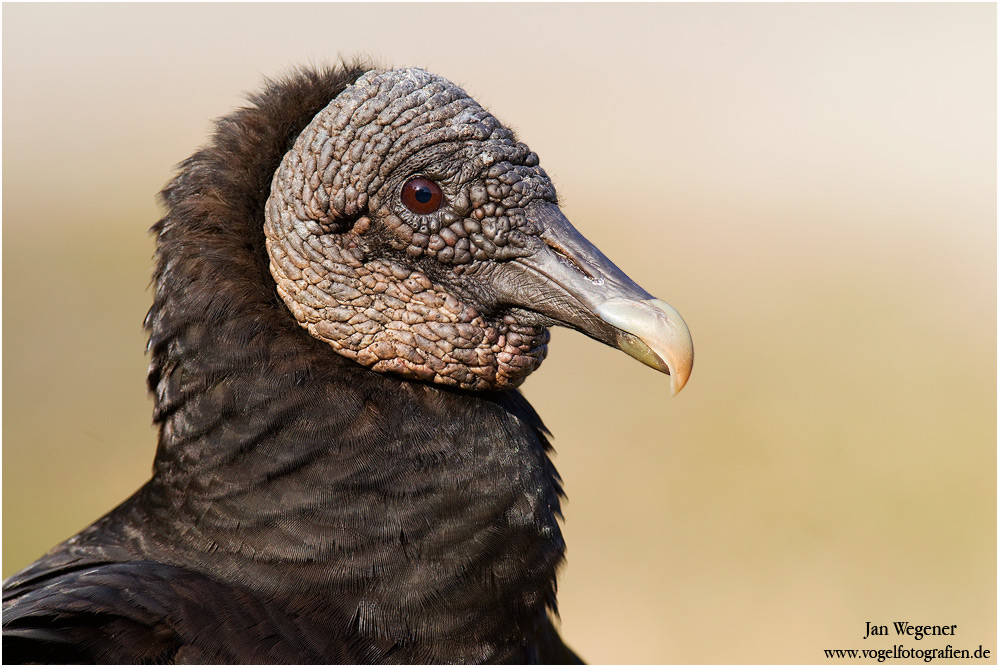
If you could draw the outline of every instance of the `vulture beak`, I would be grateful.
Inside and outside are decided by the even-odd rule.
[[[581,332],[595,339],[618,348],[647,365],[671,376],[671,394],[676,395],[687,382],[693,366],[693,343],[686,325],[677,311],[667,303],[652,296],[633,281],[574,228],[557,206],[546,202],[533,205],[526,212],[543,230],[540,236],[544,243],[532,254],[507,263],[499,274],[498,287],[506,302],[535,312]]]

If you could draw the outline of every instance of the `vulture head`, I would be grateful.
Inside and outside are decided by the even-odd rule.
[[[495,118],[452,82],[421,69],[369,70],[337,96],[300,133],[274,175],[266,205],[264,230],[270,270],[279,294],[301,327],[342,355],[370,369],[469,390],[516,388],[546,357],[549,325],[565,325],[610,345],[671,376],[672,394],[684,387],[692,368],[693,348],[689,333],[677,310],[643,290],[572,227],[559,208],[555,189],[533,152]]]

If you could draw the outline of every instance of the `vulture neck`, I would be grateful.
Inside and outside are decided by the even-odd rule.
[[[330,627],[347,628],[391,645],[419,644],[422,637],[445,637],[462,661],[492,660],[533,634],[554,606],[555,576],[564,548],[557,521],[561,491],[540,419],[518,392],[469,393],[374,373],[341,356],[299,327],[275,291],[264,246],[263,209],[273,171],[299,132],[359,71],[302,75],[272,87],[249,106],[220,121],[212,145],[188,159],[162,195],[169,211],[154,229],[158,242],[154,304],[147,319],[151,360],[149,378],[160,436],[153,477],[136,504],[146,551],[273,599],[281,598]]]

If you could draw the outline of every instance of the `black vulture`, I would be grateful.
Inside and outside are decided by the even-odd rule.
[[[670,374],[674,394],[686,383],[694,359],[691,338],[676,310],[641,289],[573,228],[558,207],[556,192],[534,152],[455,84],[419,68],[384,70],[345,64],[336,68],[304,69],[265,87],[248,105],[219,120],[210,144],[187,159],[161,194],[167,213],[153,228],[157,241],[153,304],[147,316],[150,389],[159,436],[151,480],[120,506],[3,583],[3,654],[6,662],[409,663],[576,662],[553,626],[557,572],[565,549],[559,525],[561,489],[543,422],[516,388],[545,358],[550,325],[570,326]]]

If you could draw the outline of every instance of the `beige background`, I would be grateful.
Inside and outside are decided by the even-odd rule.
[[[592,662],[824,662],[824,648],[890,648],[897,640],[860,640],[867,622],[958,623],[955,647],[996,649],[996,9],[994,5],[187,5],[7,5],[3,6],[3,573],[8,575],[114,506],[147,478],[154,449],[143,352],[152,242],[146,231],[160,213],[154,198],[176,164],[204,142],[212,119],[242,103],[242,94],[293,65],[365,53],[381,64],[424,66],[462,84],[539,153],[577,227],[649,291],[677,306],[691,327],[698,353],[692,379],[680,397],[669,399],[667,378],[574,332],[555,331],[548,360],[523,388],[556,436],[557,462],[569,494],[565,532],[570,547],[560,593],[564,636]],[[906,647],[943,648],[947,641],[906,639]]]

